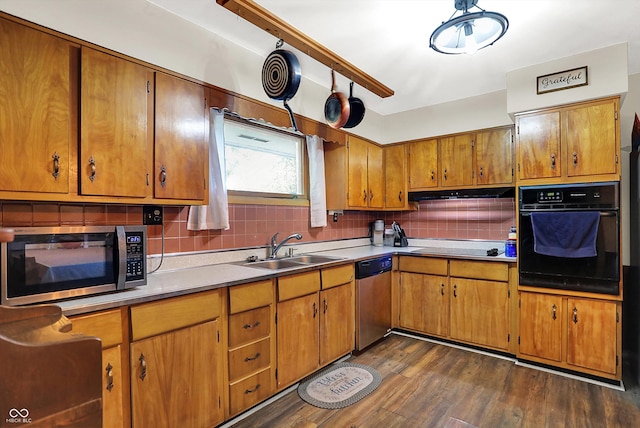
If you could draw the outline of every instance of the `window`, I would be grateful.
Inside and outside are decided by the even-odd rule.
[[[260,126],[243,123],[225,118],[224,126],[226,175],[227,190],[260,196],[296,198],[305,197],[304,184],[304,137],[268,129]]]

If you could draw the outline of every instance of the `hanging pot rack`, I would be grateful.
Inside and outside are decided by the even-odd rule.
[[[271,13],[267,10],[251,0],[215,0],[218,4],[258,27],[302,52],[382,98],[394,95],[394,91],[344,59]]]

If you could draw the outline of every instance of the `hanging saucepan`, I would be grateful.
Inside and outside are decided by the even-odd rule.
[[[350,114],[350,108],[349,101],[345,95],[335,90],[335,75],[332,69],[332,83],[331,94],[326,101],[324,109],[325,117],[326,122],[332,127],[337,129],[342,127],[346,124]]]
[[[353,80],[350,84],[350,94],[348,99],[350,107],[350,114],[348,119],[346,123],[342,128],[352,128],[358,125],[363,120],[365,112],[365,108],[364,104],[360,98],[353,97],[353,89],[354,83]]]
[[[289,113],[294,130],[298,131],[293,112],[286,102],[294,97],[299,87],[301,79],[301,74],[299,62],[295,55],[290,51],[279,49],[282,45],[282,39],[276,44],[276,50],[271,53],[266,59],[262,69],[262,82],[264,91],[271,99],[283,101],[285,107]]]

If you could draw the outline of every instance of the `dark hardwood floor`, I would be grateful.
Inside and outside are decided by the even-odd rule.
[[[374,427],[379,428],[404,427],[443,427],[447,428],[498,427],[640,427],[640,390],[637,385],[626,385],[625,392],[538,370],[516,365],[511,361],[399,335],[392,335],[349,361],[371,366],[379,371],[384,379],[378,389],[357,403],[346,408],[337,410],[320,409],[301,400],[295,390],[273,403],[233,425],[234,428],[255,427]]]

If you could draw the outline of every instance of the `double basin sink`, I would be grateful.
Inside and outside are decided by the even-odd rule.
[[[301,255],[286,258],[261,260],[250,262],[246,262],[242,263],[243,266],[268,269],[274,270],[291,268],[300,267],[343,260],[343,258],[317,255]]]

